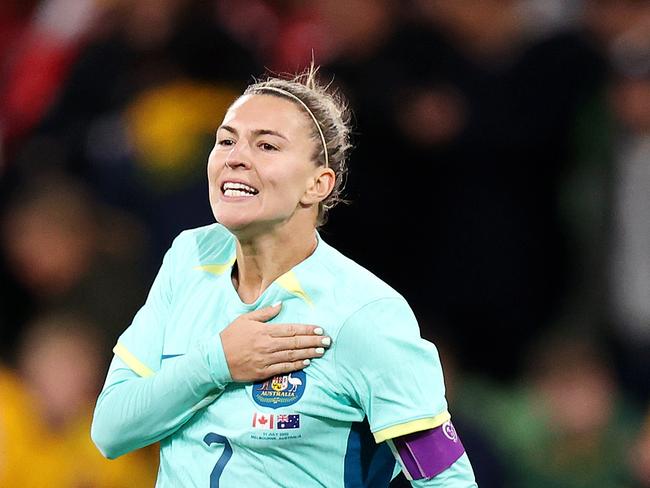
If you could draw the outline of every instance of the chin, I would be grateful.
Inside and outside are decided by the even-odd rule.
[[[225,227],[232,233],[239,237],[248,237],[267,232],[290,220],[291,214],[286,215],[282,214],[270,217],[267,213],[241,208],[233,208],[229,206],[214,205],[213,208],[213,214],[217,222]]]
[[[250,216],[250,212],[246,212],[245,209],[239,208],[233,208],[229,205],[225,205],[221,202],[211,205],[213,215],[216,221],[230,230],[233,230],[245,227],[253,222],[253,220]]]
[[[215,211],[213,213],[217,222],[227,228],[233,234],[238,235],[246,233],[256,227],[257,220],[241,211],[236,212],[230,211]]]
[[[215,215],[217,222],[225,227],[230,231],[234,233],[245,230],[254,223],[249,220],[237,218]]]

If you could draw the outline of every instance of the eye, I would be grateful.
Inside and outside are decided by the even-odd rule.
[[[231,146],[235,144],[235,143],[236,142],[231,139],[220,139],[222,140],[217,140],[217,145],[220,146]]]
[[[277,151],[278,149],[277,147],[269,143],[265,142],[262,142],[257,146],[261,149],[265,151]]]

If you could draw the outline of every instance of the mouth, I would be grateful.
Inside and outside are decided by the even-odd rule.
[[[222,193],[227,197],[251,197],[257,195],[260,191],[249,185],[239,182],[225,181],[227,182],[222,183],[221,188]]]

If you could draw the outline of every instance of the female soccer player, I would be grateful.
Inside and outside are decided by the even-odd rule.
[[[418,324],[406,301],[390,287],[325,243],[316,231],[329,209],[339,198],[349,145],[347,115],[340,102],[317,83],[313,69],[292,81],[273,78],[251,85],[230,108],[216,134],[216,143],[208,159],[209,201],[218,224],[182,232],[166,255],[146,302],[114,348],[115,355],[95,411],[91,437],[109,459],[160,440],[158,487],[386,487],[401,468],[415,487],[476,487],[469,460],[449,419],[439,358],[434,346],[420,338]]]

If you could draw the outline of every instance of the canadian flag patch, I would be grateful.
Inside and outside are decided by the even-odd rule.
[[[267,414],[255,412],[253,416],[252,427],[256,429],[267,430],[274,430],[274,414]]]

